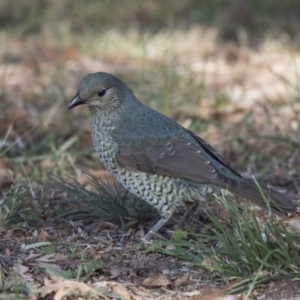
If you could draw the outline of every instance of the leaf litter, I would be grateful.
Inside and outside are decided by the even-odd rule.
[[[78,137],[79,152],[93,148],[89,135],[88,120],[80,117],[78,112],[67,116],[65,99],[71,97],[80,74],[101,70],[123,74],[121,65],[114,63],[112,52],[99,53],[94,59],[87,54],[81,54],[72,44],[62,48],[46,45],[35,45],[33,41],[28,52],[24,49],[15,55],[19,57],[19,64],[13,64],[4,61],[1,65],[0,77],[5,79],[4,93],[6,99],[11,99],[0,116],[0,153],[12,147],[8,155],[0,156],[0,183],[1,193],[10,189],[21,176],[32,174],[44,183],[42,188],[31,190],[30,201],[26,201],[25,208],[35,208],[38,219],[22,213],[18,225],[11,229],[0,223],[1,242],[0,247],[2,269],[9,279],[16,273],[35,287],[41,294],[30,299],[67,299],[67,294],[74,294],[73,299],[84,297],[92,299],[112,299],[116,293],[126,299],[201,299],[230,300],[243,299],[238,295],[225,295],[231,285],[218,275],[204,272],[198,268],[176,258],[135,248],[146,227],[136,224],[123,232],[119,225],[107,221],[101,222],[91,230],[87,230],[87,220],[58,218],[56,213],[63,205],[61,200],[66,196],[47,180],[49,170],[59,174],[70,174],[89,190],[94,189],[85,174],[79,171],[74,172],[74,168],[84,168],[88,163],[92,174],[115,185],[115,180],[90,151],[83,155],[72,152],[72,157],[56,160],[61,153],[48,145],[59,146],[75,133]],[[174,74],[181,74],[181,82],[189,82],[191,74],[198,85],[204,73],[207,93],[194,99],[192,105],[194,109],[187,111],[184,104],[169,112],[170,116],[183,116],[177,119],[190,128],[197,118],[204,121],[217,120],[226,124],[223,128],[232,130],[231,135],[224,136],[224,131],[213,123],[203,130],[203,137],[208,140],[231,162],[239,154],[237,165],[245,165],[250,153],[262,153],[261,163],[266,169],[275,163],[277,167],[266,178],[267,182],[279,187],[296,199],[300,198],[299,180],[300,168],[299,156],[290,148],[289,143],[283,141],[275,144],[272,139],[260,141],[253,137],[254,131],[263,136],[288,136],[292,142],[297,140],[298,129],[293,125],[300,106],[291,107],[286,93],[295,86],[295,67],[300,61],[299,55],[287,52],[283,55],[276,47],[276,41],[263,45],[261,51],[256,52],[249,49],[226,47],[220,52],[218,43],[213,39],[206,39],[201,51],[197,47],[200,36],[204,34],[201,28],[195,27],[188,31],[174,34],[173,49],[178,57],[178,67],[173,70]],[[164,51],[155,51],[158,41],[148,40],[149,62],[165,67],[170,63]],[[137,70],[144,61],[131,60],[131,49],[120,54],[115,53],[120,62],[126,63],[127,74],[136,74],[134,80],[139,77]],[[237,148],[227,146],[235,141],[235,136],[246,136],[244,154],[238,153]],[[251,125],[231,127],[231,124],[243,123],[243,118],[250,109]],[[151,86],[156,84],[151,73],[158,70],[145,69]],[[251,163],[243,170],[250,175],[257,166]],[[12,38],[8,42],[12,49],[19,49],[13,45],[23,43]],[[222,219],[225,215],[212,205],[211,210]],[[168,32],[162,32],[157,38],[163,40],[168,38]],[[46,139],[54,131],[58,132],[53,141]],[[298,233],[298,220],[290,223]],[[214,97],[222,99],[219,106],[212,101]],[[40,168],[46,175],[44,179],[39,177]],[[64,90],[55,80],[65,82]],[[277,156],[281,157],[280,163],[271,159]],[[57,76],[57,68],[63,64],[63,68]],[[296,286],[295,282],[289,282],[290,289]],[[38,151],[32,145],[38,145],[42,149]],[[285,85],[280,79],[284,75]],[[136,91],[140,95],[146,91]],[[227,59],[234,56],[234,61]]]

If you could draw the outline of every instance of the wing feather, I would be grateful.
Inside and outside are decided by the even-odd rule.
[[[130,147],[120,144],[119,151],[116,156],[118,163],[125,168],[133,170],[138,170],[143,172],[187,179],[200,183],[211,183],[223,186],[232,185],[238,185],[243,178],[228,166],[217,152],[200,138],[193,134],[193,137],[197,143],[192,143],[183,136],[178,136],[167,139],[164,143],[154,144],[148,144],[143,147],[138,147],[131,145]]]

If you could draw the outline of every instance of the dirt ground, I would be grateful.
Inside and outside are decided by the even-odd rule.
[[[110,218],[100,219],[101,207],[88,208],[84,198],[81,202],[53,183],[52,177],[77,180],[83,189],[92,190],[90,178],[86,175],[85,170],[114,187],[117,183],[97,158],[92,143],[87,109],[67,111],[68,103],[77,91],[78,82],[84,74],[100,71],[112,73],[121,78],[143,103],[171,117],[209,142],[242,175],[248,177],[255,176],[259,181],[273,186],[296,200],[300,200],[300,160],[299,155],[300,133],[299,71],[300,61],[298,27],[294,17],[297,7],[286,13],[287,3],[283,3],[283,17],[290,16],[290,20],[275,18],[273,31],[260,27],[262,23],[257,21],[262,11],[248,9],[248,4],[240,10],[239,1],[230,1],[231,5],[220,11],[219,2],[211,1],[199,10],[197,1],[158,2],[149,0],[139,3],[132,1],[115,6],[108,1],[83,3],[79,2],[35,1],[35,6],[25,0],[17,6],[5,0],[0,6],[0,107],[0,299],[56,300],[65,299],[117,299],[119,293],[126,299],[178,299],[206,300],[269,299],[300,299],[299,275],[292,279],[278,278],[275,270],[271,280],[259,284],[247,295],[252,278],[231,276],[210,269],[211,260],[201,261],[208,269],[174,255],[161,253],[152,245],[143,245],[140,240],[159,216],[150,209],[141,216],[130,208],[113,206]],[[211,225],[200,208],[194,216],[201,224],[190,220],[189,224],[196,233]],[[178,220],[175,216],[160,232],[163,237],[170,241]],[[206,13],[208,18],[215,11],[219,12],[215,23],[191,22]],[[286,222],[300,232],[298,217]],[[244,286],[248,287],[233,294],[227,293]],[[175,251],[176,247],[169,245],[163,249]],[[277,23],[287,25],[283,30],[276,27]],[[228,37],[236,27],[234,39]],[[215,215],[223,219],[219,212]],[[73,290],[73,296],[67,296]]]

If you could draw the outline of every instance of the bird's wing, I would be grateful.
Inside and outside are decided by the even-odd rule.
[[[225,167],[233,173],[239,177],[241,177],[241,175],[236,171],[229,166],[227,162],[225,162],[221,155],[211,146],[204,140],[192,132],[188,130],[187,130],[192,137],[197,141],[199,145],[204,148],[207,154],[208,154]]]
[[[116,157],[118,163],[125,168],[133,170],[138,170],[143,172],[187,179],[200,183],[210,183],[223,186],[234,185],[238,185],[243,178],[226,164],[220,155],[210,146],[200,138],[189,132],[198,144],[194,144],[189,141],[183,136],[170,137],[167,141],[149,144],[137,147],[133,145],[119,145],[119,150]]]

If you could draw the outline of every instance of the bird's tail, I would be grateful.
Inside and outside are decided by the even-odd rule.
[[[297,206],[296,202],[291,199],[287,196],[266,185],[262,185],[257,183],[253,180],[249,179],[245,179],[238,187],[228,187],[228,190],[237,195],[248,200],[261,207],[265,209],[267,208],[267,203],[270,202],[270,207],[274,213],[280,216],[285,216],[289,213],[295,213],[297,210]]]

